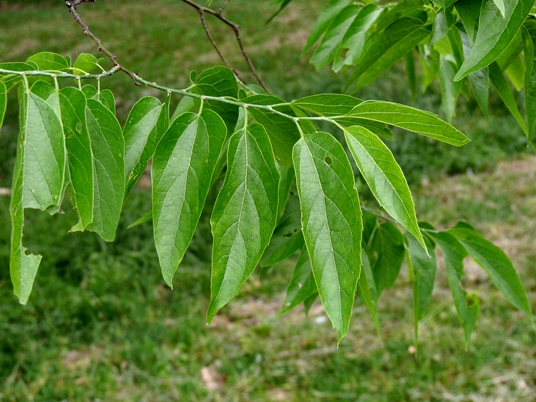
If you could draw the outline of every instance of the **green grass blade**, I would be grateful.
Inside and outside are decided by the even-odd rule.
[[[466,223],[460,222],[453,228],[447,231],[458,239],[465,247],[471,256],[488,274],[497,288],[501,291],[507,300],[524,313],[532,320],[532,311],[525,290],[517,273],[511,261],[501,249],[485,238],[470,225]]]
[[[119,220],[124,198],[125,188],[125,177],[124,166],[125,144],[121,128],[115,115],[101,103],[94,99],[87,99],[86,119],[94,161],[94,200],[93,221],[86,229],[96,232],[106,241],[113,241]]]
[[[349,116],[380,122],[391,125],[456,146],[461,146],[466,144],[470,141],[464,134],[446,122],[442,120],[435,114],[400,104],[382,101],[366,101],[355,107],[349,114]]]
[[[347,155],[339,142],[328,133],[319,132],[305,136],[294,146],[293,157],[302,212],[302,226],[305,240],[311,261],[314,276],[324,308],[339,336],[339,341],[347,334],[358,281],[361,269],[361,241],[363,225],[359,200],[354,184],[354,176]]]
[[[164,280],[171,288],[174,275],[193,237],[211,185],[215,169],[225,141],[227,130],[225,124],[219,115],[208,109],[199,115],[188,113],[182,115],[174,121],[157,146],[152,166],[153,188],[152,192],[153,206],[154,238]]]
[[[214,242],[212,257],[211,301],[207,313],[207,323],[211,322],[217,312],[235,296],[260,260],[264,251],[268,245],[277,221],[279,176],[268,135],[262,126],[256,124],[234,134],[231,138],[228,151],[228,168],[224,183],[216,201],[211,219]]]
[[[374,134],[363,127],[356,126],[345,129],[346,142],[360,171],[378,202],[394,219],[415,236],[424,249],[425,247],[424,240],[418,225],[413,199],[405,176],[388,147]]]

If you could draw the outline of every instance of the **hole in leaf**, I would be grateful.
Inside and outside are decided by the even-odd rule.
[[[324,158],[324,162],[327,164],[325,165],[331,166],[333,162],[333,160],[330,156],[327,156]]]

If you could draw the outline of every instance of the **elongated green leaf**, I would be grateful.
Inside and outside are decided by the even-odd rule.
[[[290,196],[291,188],[295,178],[294,169],[278,166],[280,176],[279,193],[278,216],[280,219],[286,210],[286,206]]]
[[[382,13],[376,22],[371,28],[370,36],[380,33],[389,26],[395,22],[403,18],[403,17],[412,16],[416,14],[421,14],[424,4],[423,0],[404,0],[397,3],[391,8],[386,8]]]
[[[310,310],[316,301],[319,295],[318,292],[315,292],[308,298],[303,302],[305,314],[308,315]]]
[[[528,136],[528,130],[525,122],[519,110],[511,89],[503,73],[496,62],[489,65],[489,77],[492,84],[496,89],[499,95],[510,112],[514,117],[522,129],[524,133]]]
[[[418,225],[412,195],[402,170],[389,149],[377,136],[365,128],[356,126],[345,129],[345,135],[346,141],[360,171],[380,205],[398,222],[417,238],[424,248],[424,240]]]
[[[336,17],[330,25],[320,44],[311,58],[311,63],[314,64],[317,69],[320,69],[333,61],[340,51],[345,35],[359,13],[362,7],[355,4],[351,4],[344,8]]]
[[[352,88],[352,92],[372,82],[382,73],[390,67],[431,33],[431,25],[425,25],[426,18],[424,13],[423,19],[406,17],[395,22],[387,28],[373,40],[372,39],[359,63],[347,82],[346,88]]]
[[[358,283],[357,294],[369,312],[373,320],[378,334],[381,340],[381,328],[379,320],[379,316],[377,306],[378,295],[376,289],[376,287],[369,259],[366,252],[363,251],[361,256],[362,262],[362,270],[360,279]]]
[[[292,163],[292,147],[300,139],[300,134],[295,122],[276,113],[264,109],[248,108],[248,110],[259,124],[263,126],[269,134],[275,155],[279,163],[285,167],[290,167]],[[270,95],[255,95],[242,100],[246,103],[260,105],[269,105],[285,103],[283,99]],[[286,105],[274,107],[277,111],[285,113],[292,116],[294,112],[291,107]]]
[[[384,222],[376,230],[372,240],[371,249],[376,259],[373,268],[373,275],[376,285],[376,292],[378,299],[384,289],[393,286],[400,272],[405,257],[404,236],[395,225],[389,222]]]
[[[284,305],[279,313],[281,315],[291,310],[298,305],[317,293],[317,289],[314,277],[313,276],[310,259],[306,248],[303,247],[300,254],[292,275],[291,281],[288,287],[286,294]]]
[[[211,219],[213,238],[211,300],[207,315],[207,322],[211,322],[217,311],[231,300],[254,270],[269,242],[277,221],[279,176],[268,135],[262,126],[256,124],[235,133],[231,138],[228,151],[228,168],[224,183],[216,201]]]
[[[196,86],[192,91],[201,94],[210,96],[238,98],[238,87],[235,75],[229,68],[223,67],[213,67],[203,71],[197,78]],[[238,106],[236,106],[221,102],[205,100],[204,107],[211,109],[221,116],[227,127],[229,136],[233,133],[238,119]]]
[[[295,195],[289,199],[284,213],[273,233],[270,243],[266,249],[260,262],[261,266],[270,267],[286,259],[302,248],[304,244],[303,235],[301,231],[301,216],[299,200]]]
[[[29,208],[45,210],[52,206],[58,206],[61,200],[64,182],[65,151],[63,133],[60,120],[56,112],[43,99],[31,92],[25,84],[20,101],[20,125],[21,129],[18,142],[17,156],[13,178],[13,191],[10,209],[12,224],[10,270],[15,293],[22,304],[26,304],[30,295],[37,270],[41,260],[41,256],[27,255],[26,250],[22,243],[24,223],[24,209]]]
[[[94,190],[94,173],[93,155],[86,120],[86,98],[82,91],[68,86],[60,91],[60,102],[62,121],[65,132],[65,138],[68,156],[68,163],[70,178],[70,190],[71,200],[80,218],[79,224],[75,227],[79,230],[84,230],[93,220]]]
[[[305,97],[292,101],[292,105],[297,106],[305,111],[314,113],[315,114],[328,117],[343,116],[348,114],[358,105],[364,101],[348,95],[340,94],[320,94]]]
[[[458,0],[455,4],[456,9],[471,43],[474,43],[476,31],[477,31],[476,26],[480,15],[482,0]]]
[[[339,335],[339,341],[347,334],[358,281],[361,269],[361,239],[363,227],[359,200],[354,184],[354,176],[347,155],[338,141],[330,134],[318,132],[313,134],[308,134],[295,145],[293,155],[302,213],[302,228],[319,294],[327,314]]]
[[[468,256],[468,253],[464,246],[451,234],[447,232],[441,232],[432,234],[434,239],[444,254],[448,281],[449,283],[458,315],[464,330],[466,349],[470,342],[471,335],[474,329],[478,315],[480,302],[476,294],[468,295],[462,286],[462,279],[464,275],[463,264],[464,258]]]
[[[487,67],[469,75],[468,78],[471,88],[480,107],[483,113],[486,120],[488,116],[489,89],[489,71],[488,67]]]
[[[449,124],[442,120],[435,114],[399,104],[381,101],[366,101],[355,107],[348,115],[366,120],[371,120],[399,127],[452,145],[458,146],[465,145],[470,140],[462,133]]]
[[[501,291],[507,300],[527,315],[532,321],[532,311],[525,290],[511,261],[502,250],[486,239],[471,226],[466,223],[461,222],[447,232],[456,237],[465,247],[471,256],[488,274],[497,288]]]
[[[96,232],[106,241],[113,241],[120,216],[125,192],[125,170],[124,165],[125,145],[121,128],[114,114],[101,103],[93,99],[87,99],[86,119],[94,161],[94,194],[93,221],[86,229]]]
[[[127,180],[127,189],[126,194],[128,194],[145,170],[157,144],[162,136],[168,128],[169,122],[169,110],[158,99],[151,97],[146,97],[139,100],[133,107],[129,114],[124,128],[125,148],[125,173]]]
[[[479,23],[479,27],[473,48],[455,76],[455,80],[460,80],[469,74],[477,71],[491,64],[506,48],[515,36],[525,20],[534,4],[533,0],[510,0],[505,3],[505,12],[504,17],[492,0],[485,0],[480,14]]]
[[[415,332],[415,339],[418,344],[418,324],[424,315],[429,304],[432,295],[437,268],[437,263],[434,251],[434,244],[427,238],[425,238],[428,254],[426,252],[412,235],[406,233],[406,237],[409,247],[409,262],[413,268],[414,278],[414,284],[413,288],[414,300]]]
[[[536,57],[535,47],[536,31],[536,22],[523,27],[523,34],[524,52],[526,68],[525,69],[525,106],[527,117],[527,129],[529,141],[530,141],[536,128],[536,69],[534,69]]]
[[[417,80],[416,71],[414,51],[409,51],[404,57],[404,62],[406,70],[406,75],[407,75],[412,96],[412,102],[415,102],[417,95],[418,88],[417,85]]]
[[[310,49],[326,31],[330,25],[340,12],[353,1],[349,0],[330,0],[328,4],[324,8],[312,29],[311,33],[309,37],[303,52],[304,53]]]
[[[2,82],[0,80],[0,131],[2,127],[7,105],[7,90],[6,85]]]
[[[153,208],[154,238],[164,279],[171,288],[174,274],[186,251],[195,232],[212,180],[217,162],[223,147],[227,131],[223,120],[213,111],[206,109],[200,115],[186,113],[176,119],[159,143],[155,152],[152,169],[153,187]]]
[[[58,54],[49,52],[40,52],[28,58],[26,62],[33,62],[38,66],[39,70],[62,71],[66,71],[70,66],[69,61],[64,57]]]
[[[462,88],[462,82],[455,82],[453,79],[456,72],[456,65],[445,57],[440,55],[440,83],[442,94],[442,105],[447,121],[451,122],[455,114],[456,103]]]
[[[505,7],[504,0],[493,0],[496,6],[499,10],[503,18],[506,16],[505,13]]]

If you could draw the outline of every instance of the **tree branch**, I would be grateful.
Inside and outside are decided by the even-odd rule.
[[[67,0],[65,3],[74,19],[82,28],[85,34],[90,37],[97,46],[99,51],[104,53],[113,63],[114,67],[130,76],[136,86],[141,86],[136,77],[136,74],[127,69],[119,64],[117,56],[114,55],[104,47],[100,39],[95,36],[89,29],[89,28],[81,19],[76,9],[81,3],[91,2],[95,2],[95,0]]]
[[[226,0],[224,4],[217,10],[202,6],[190,0],[182,0],[183,2],[196,9],[204,18],[204,14],[211,14],[228,26],[232,28],[243,57],[248,65],[249,69],[261,87],[267,92],[269,92],[266,86],[258,74],[250,58],[243,45],[240,33],[240,26],[226,18],[222,13],[227,5],[229,4],[230,0]],[[205,31],[217,53],[227,66],[232,69],[228,64],[212,38],[212,37],[205,24],[204,25]]]

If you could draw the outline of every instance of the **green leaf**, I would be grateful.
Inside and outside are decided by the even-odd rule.
[[[333,21],[342,10],[352,2],[351,0],[330,0],[328,4],[324,8],[321,13],[319,17],[316,21],[313,27],[310,35],[303,51],[303,54],[310,49],[326,31],[329,27]]]
[[[499,10],[503,18],[507,17],[506,16],[505,11],[505,7],[504,0],[493,0],[494,3]]]
[[[357,117],[362,119],[376,121],[395,126],[453,145],[458,146],[464,145],[470,141],[465,135],[449,124],[442,120],[435,114],[399,104],[381,101],[366,101],[355,107],[349,114],[350,116]]]
[[[423,19],[404,17],[386,28],[383,32],[367,43],[366,49],[363,56],[346,84],[346,88],[352,88],[352,92],[370,83],[417,45],[426,37],[431,33],[431,25],[425,25],[426,18]]]
[[[223,67],[213,67],[204,71],[196,77],[197,79],[196,85],[192,91],[203,95],[221,97],[228,97],[237,98],[238,92],[238,87],[235,75],[229,68]],[[221,102],[204,100],[205,107],[212,110],[222,117],[227,127],[229,135],[233,133],[238,119],[238,106],[228,104]]]
[[[415,327],[415,339],[418,344],[418,324],[424,315],[429,304],[432,295],[437,268],[437,263],[434,249],[434,245],[428,237],[425,237],[428,253],[424,250],[416,239],[407,232],[406,237],[408,243],[409,259],[409,263],[412,267],[414,275],[414,305]]]
[[[480,15],[482,0],[458,0],[455,4],[456,9],[471,43],[474,43],[475,37],[477,30],[477,23]]]
[[[49,52],[41,52],[31,56],[27,60],[27,62],[32,62],[37,65],[39,70],[58,71],[65,71],[70,68],[70,64],[68,60],[64,57],[58,54]]]
[[[107,108],[115,115],[116,114],[115,99],[115,98],[112,92],[108,89],[103,89],[105,90],[99,91],[94,95],[93,94],[92,99],[94,99],[98,101],[104,105]]]
[[[479,22],[479,27],[473,48],[455,76],[457,82],[469,74],[477,71],[489,65],[500,56],[515,36],[525,20],[534,4],[533,0],[510,0],[505,3],[505,15],[503,16],[492,0],[486,0],[482,7]]]
[[[0,69],[3,69],[13,71],[28,71],[37,70],[37,66],[33,63],[15,62],[7,62],[3,63],[0,63]],[[15,86],[22,80],[22,76],[19,74],[10,74],[0,73],[0,79],[5,85],[8,91]]]
[[[303,301],[304,309],[306,315],[308,315],[310,310],[316,301],[319,295],[317,291],[310,296],[310,297]]]
[[[378,334],[381,340],[381,329],[377,305],[378,296],[374,279],[369,259],[366,252],[362,252],[361,258],[362,260],[362,270],[360,279],[358,283],[357,294],[369,312],[375,325]]]
[[[497,288],[501,291],[507,300],[527,315],[532,321],[532,311],[525,290],[515,269],[511,261],[502,250],[486,239],[471,226],[466,223],[460,222],[453,228],[447,231],[456,237],[465,247],[471,256],[488,274]]]
[[[68,164],[70,176],[70,198],[80,218],[80,222],[76,225],[75,229],[84,230],[93,220],[94,190],[94,174],[93,155],[86,120],[86,98],[82,91],[72,87],[67,87],[60,90],[60,102],[62,121],[65,132],[65,138],[68,157]]]
[[[206,109],[199,115],[190,113],[186,113],[177,118],[159,142],[155,152],[152,169],[153,187],[153,208],[154,238],[164,280],[172,288],[173,277],[193,237],[207,197],[217,163],[225,141],[227,131],[223,120],[213,111]]]
[[[96,99],[97,93],[98,92],[97,88],[91,85],[86,85],[82,87],[82,91],[88,100],[89,99]]]
[[[343,8],[330,25],[320,44],[317,48],[311,59],[311,63],[314,64],[317,69],[319,69],[334,61],[335,57],[339,54],[345,35],[361,10],[361,6],[353,4]]]
[[[242,285],[253,272],[269,242],[277,221],[279,176],[268,135],[262,126],[255,124],[239,131],[231,137],[228,152],[228,168],[224,183],[216,201],[211,219],[213,238],[211,300],[207,315],[207,322],[211,322],[216,313],[236,295]]]
[[[525,134],[528,136],[528,130],[525,122],[519,110],[511,89],[503,73],[496,62],[489,65],[489,77],[492,84],[496,89],[499,95],[510,112],[515,118]]]
[[[278,315],[284,314],[303,302],[304,302],[312,296],[317,294],[317,287],[313,276],[310,259],[306,248],[303,246],[297,262],[289,285],[286,294],[284,305]]]
[[[415,61],[414,52],[410,50],[404,57],[404,61],[406,72],[409,82],[409,84],[412,96],[412,102],[416,101],[418,88],[417,85],[417,79]]]
[[[525,71],[525,107],[527,116],[528,136],[530,142],[536,128],[536,69],[534,69],[536,57],[535,47],[536,31],[536,23],[528,25],[531,29],[523,28],[523,33],[524,51],[526,68]]]
[[[172,122],[177,118],[184,113],[193,111],[193,110],[195,106],[195,102],[194,98],[188,96],[184,96],[179,102],[175,110],[172,115],[171,119],[171,123]]]
[[[339,335],[339,341],[347,334],[358,281],[361,269],[361,239],[363,226],[359,200],[354,184],[354,176],[347,155],[339,142],[328,133],[318,132],[306,136],[296,143],[293,153],[294,164],[302,212],[302,228],[319,294],[327,314]]]
[[[356,126],[345,129],[345,137],[349,148],[360,171],[378,202],[394,219],[416,237],[424,248],[425,246],[423,237],[419,228],[412,196],[403,172],[388,147],[374,134],[365,128]]]
[[[454,76],[456,72],[456,65],[446,57],[440,55],[440,83],[442,95],[442,105],[447,121],[451,122],[455,114],[456,103],[462,88],[462,82],[454,82]]]
[[[259,109],[251,107],[248,110],[258,123],[262,125],[269,135],[273,147],[274,153],[279,163],[285,167],[290,167],[292,163],[292,148],[299,139],[300,134],[295,122],[274,112],[264,109]],[[272,95],[254,95],[243,100],[244,103],[259,105],[272,105],[286,103],[282,99]],[[275,110],[292,116],[294,113],[291,107],[287,105],[274,107]]]
[[[13,190],[10,209],[12,223],[10,269],[14,290],[21,304],[26,304],[30,295],[39,264],[42,256],[26,255],[26,249],[22,243],[24,223],[24,209],[29,208],[45,210],[52,206],[59,206],[64,186],[65,156],[64,136],[60,120],[54,109],[38,96],[31,92],[25,84],[20,101],[20,130],[16,162],[13,177],[12,186]]]
[[[290,4],[291,0],[272,0],[272,1],[269,6],[278,5],[280,5],[280,8],[267,20],[267,24],[269,23],[277,16]]]
[[[400,272],[405,256],[404,236],[396,226],[389,222],[383,222],[376,230],[372,240],[371,249],[374,254],[376,261],[373,267],[373,275],[376,285],[377,295],[378,299],[385,288],[389,288],[393,286]]]
[[[0,131],[2,127],[7,105],[7,90],[6,85],[2,82],[0,80]]]
[[[261,266],[268,267],[272,266],[286,259],[302,248],[304,244],[303,235],[301,229],[301,216],[299,198],[295,196],[290,198],[286,206],[285,211],[276,228],[273,234],[270,242],[264,253],[260,262]]]
[[[480,303],[476,294],[468,295],[462,286],[462,279],[464,275],[463,264],[464,258],[468,256],[468,253],[464,246],[451,234],[447,232],[432,233],[434,239],[444,254],[448,281],[453,297],[458,316],[464,329],[466,350],[470,342],[471,335],[475,326],[479,311]]]
[[[290,196],[291,188],[295,178],[294,169],[278,166],[278,169],[280,174],[279,193],[278,216],[280,219],[286,210],[286,206]]]
[[[130,192],[133,187],[145,170],[158,142],[166,130],[168,129],[166,119],[167,114],[163,107],[164,105],[157,99],[153,97],[143,97],[133,107],[130,112],[124,128],[125,148],[125,174],[127,181],[127,186],[126,195]]]
[[[94,55],[85,53],[81,53],[74,62],[73,67],[75,69],[75,73],[78,74],[91,73],[94,69],[98,67],[98,59]]]
[[[434,19],[431,36],[430,41],[430,45],[437,43],[447,35],[450,29],[451,25],[450,25],[444,10],[442,10],[436,14]]]
[[[96,232],[106,241],[113,241],[120,216],[125,192],[125,170],[124,165],[125,145],[121,128],[114,114],[101,103],[94,99],[87,99],[86,119],[94,161],[94,194],[93,221],[86,229]]]
[[[292,106],[297,106],[305,111],[313,113],[321,116],[332,117],[338,116],[339,117],[347,115],[358,105],[364,101],[351,96],[342,94],[320,94],[309,96],[292,101]]]
[[[389,26],[403,17],[412,16],[416,14],[421,14],[424,6],[423,0],[404,0],[397,3],[391,8],[385,8],[381,15],[371,29],[370,35],[374,35],[380,33]]]

